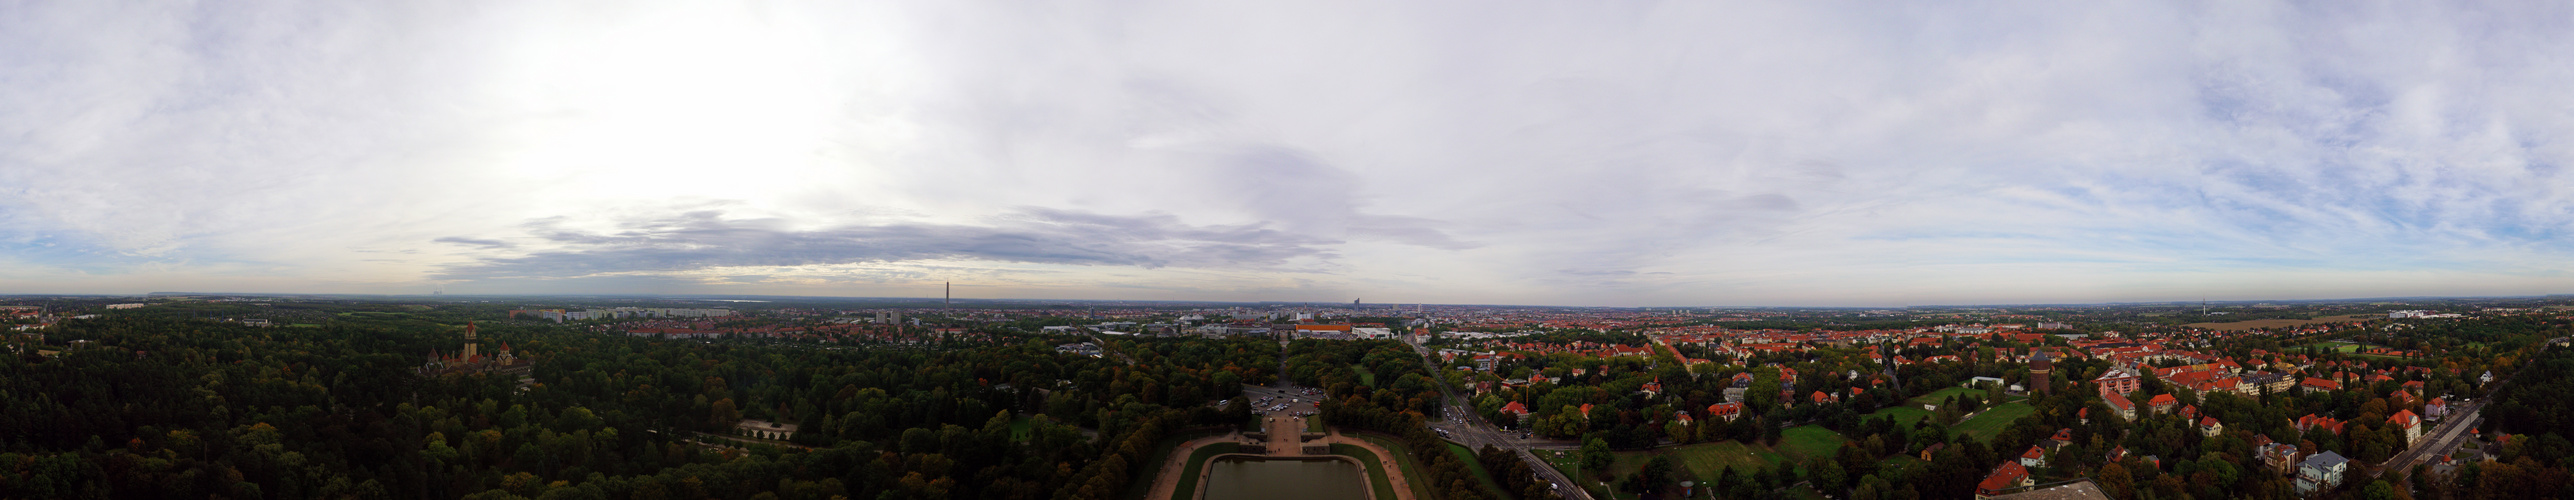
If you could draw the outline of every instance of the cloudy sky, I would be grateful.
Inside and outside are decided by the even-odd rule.
[[[960,297],[1259,300],[1602,305],[1885,305],[2574,293],[2574,16],[2574,5],[2555,2],[2041,2],[1926,5],[1876,2],[865,2],[285,2],[0,2],[0,293],[289,292],[355,293],[701,293],[927,297],[952,280]]]

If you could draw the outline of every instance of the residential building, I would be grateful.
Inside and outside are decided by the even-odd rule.
[[[2420,438],[2422,431],[2422,419],[2408,409],[2399,411],[2387,419],[2388,424],[2398,426],[2402,431],[2407,445],[2413,444]]]
[[[2269,373],[2265,372],[2249,374],[2243,377],[2243,383],[2252,386],[2256,389],[2252,394],[2258,394],[2259,390],[2265,389],[2274,394],[2284,394],[2298,382],[2298,378],[2282,373]]]
[[[2104,388],[2101,392],[2101,396],[2108,405],[2121,419],[2132,421],[2136,419],[2136,409],[2134,403],[2118,393]]]
[[[1744,406],[1741,402],[1728,402],[1726,403],[1720,403],[1709,406],[1707,410],[1710,417],[1720,419],[1729,422],[1739,417]]]
[[[2332,451],[2325,451],[2308,457],[2297,465],[2297,476],[2294,482],[2295,490],[2302,495],[2312,495],[2320,491],[2328,490],[2340,484],[2348,467],[2348,459]]]
[[[2178,400],[2170,394],[2161,394],[2153,397],[2148,404],[2151,412],[2161,414],[2167,414],[2172,412],[2178,404]]]
[[[2290,475],[2296,473],[2295,466],[2298,460],[2299,450],[2295,445],[2286,443],[2270,443],[2256,447],[2255,454],[2264,465],[2273,473],[2285,475]]]
[[[2338,420],[2314,414],[2310,414],[2300,418],[2292,424],[2300,433],[2316,427],[2322,427],[2337,435],[2342,433],[2345,423]]]
[[[1530,413],[1526,406],[1520,402],[1516,401],[1512,401],[1504,406],[1500,411],[1502,413],[1515,416],[1520,423],[1525,423],[1529,417]]]
[[[1984,479],[1978,486],[1975,495],[1979,500],[2000,494],[2003,490],[2031,486],[2034,482],[2023,464],[2017,461],[2005,461]]]

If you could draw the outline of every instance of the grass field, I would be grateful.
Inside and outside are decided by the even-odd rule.
[[[2339,352],[2348,353],[2353,357],[2395,360],[2405,360],[2402,357],[2359,353],[2362,349],[2381,346],[2359,344],[2342,341],[2325,341],[2307,345],[2311,347],[2320,347]]]
[[[1572,477],[1574,482],[1579,482],[1584,492],[1591,492],[1591,497],[1609,497],[1609,500],[1626,500],[1634,495],[1617,490],[1591,478],[1591,472],[1586,471],[1578,477],[1573,476],[1573,454],[1547,454],[1547,451],[1537,451],[1537,459],[1547,459],[1547,464],[1554,464],[1558,472],[1565,472],[1565,477]],[[1616,464],[1609,466],[1609,472],[1616,474],[1632,474],[1645,465],[1645,454],[1634,454],[1633,450],[1627,454],[1616,454]],[[1624,465],[1624,473],[1619,471]]]
[[[1635,473],[1643,464],[1659,455],[1671,456],[1679,465],[1698,477],[1705,478],[1719,477],[1728,466],[1742,474],[1764,469],[1786,460],[1801,460],[1806,457],[1829,456],[1848,440],[1839,434],[1818,426],[1801,426],[1784,430],[1777,448],[1731,440],[1644,451],[1617,452],[1617,462],[1609,468],[1612,475],[1621,477]],[[1538,456],[1554,465],[1568,476],[1576,476],[1572,453],[1559,454],[1539,451]],[[1593,471],[1585,470],[1581,472],[1585,488],[1601,498],[1628,498],[1632,495],[1611,492],[1590,483],[1587,478]]]
[[[2017,419],[2034,413],[2034,407],[2024,402],[2013,402],[1999,405],[1953,427],[1953,431],[1975,437],[1980,441],[1988,441],[2001,430]]]
[[[1753,446],[1731,440],[1714,443],[1705,443],[1680,447],[1670,450],[1681,464],[1701,478],[1719,477],[1725,469],[1730,467],[1740,472],[1748,472],[1769,467],[1785,458],[1781,454],[1763,447]],[[1650,459],[1641,456],[1639,460]]]
[[[1585,470],[1578,476],[1576,472],[1574,455],[1570,452],[1541,451],[1533,452],[1538,456],[1575,481],[1595,498],[1615,499],[1620,500],[1631,497],[1590,479],[1591,471]],[[1631,474],[1638,469],[1648,455],[1639,452],[1616,453],[1618,462],[1610,468],[1614,473],[1623,467],[1624,474]]]
[[[1030,417],[1023,416],[1014,419],[1010,426],[1011,442],[1027,442],[1032,436],[1032,422]]]
[[[2207,329],[2236,331],[2257,328],[2295,327],[2321,323],[2330,323],[2384,319],[2385,315],[2347,315],[2339,316],[2320,317],[2312,320],[2286,319],[2267,319],[2227,322],[2208,322],[2187,324],[2183,326]]]
[[[1203,469],[1203,465],[1214,455],[1237,452],[1240,446],[1238,443],[1224,442],[1201,447],[1190,456],[1174,491],[1175,498],[1193,498],[1196,492],[1197,483]],[[1143,476],[1147,479],[1138,482],[1147,483],[1147,490],[1149,495],[1150,484],[1156,476]]]
[[[1352,457],[1359,460],[1368,473],[1377,499],[1392,499],[1397,498],[1389,477],[1374,453],[1362,447],[1345,444],[1330,444],[1332,454]]]
[[[1979,398],[1983,397],[1984,390],[1964,387],[1950,387],[1926,395],[1913,398],[1909,401],[1914,408],[1918,409],[1919,405],[1940,403],[1952,395],[1958,395],[1962,397],[1975,397]]]
[[[1922,409],[1918,406],[1896,406],[1879,410],[1863,416],[1863,419],[1873,419],[1886,417],[1891,415],[1899,425],[1909,427],[1921,420],[1932,416],[1931,412]]]
[[[1497,498],[1510,498],[1517,495],[1507,494],[1489,471],[1482,467],[1475,451],[1471,450],[1460,444],[1448,443],[1446,447],[1450,453],[1469,465],[1470,471],[1490,496]]]
[[[1143,461],[1141,468],[1147,469],[1142,477],[1153,477],[1159,474],[1161,466],[1166,462],[1171,452],[1180,444],[1189,440],[1226,433],[1225,429],[1195,429],[1176,432],[1157,443],[1152,454]],[[1149,495],[1153,481],[1133,481],[1123,498],[1141,500]]]
[[[1351,365],[1350,368],[1360,377],[1362,384],[1372,388],[1376,387],[1375,375],[1370,371],[1359,365]]]
[[[1787,458],[1801,462],[1819,457],[1829,457],[1849,439],[1835,432],[1820,426],[1808,425],[1785,429],[1776,450]]]
[[[1395,454],[1395,460],[1407,478],[1411,479],[1408,483],[1417,499],[1433,498],[1428,484],[1421,480],[1428,478],[1425,466],[1421,465],[1415,452],[1395,440],[1372,435],[1358,435],[1357,437],[1383,448]]]

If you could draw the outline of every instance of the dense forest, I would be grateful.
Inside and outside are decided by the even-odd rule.
[[[317,314],[318,328],[255,328],[179,316],[130,315],[63,323],[39,339],[17,337],[11,356],[0,357],[0,498],[781,498],[1124,498],[1165,433],[1186,427],[1235,425],[1250,416],[1203,404],[1238,393],[1240,382],[1264,382],[1276,376],[1277,344],[1258,340],[1137,340],[1113,347],[1146,363],[1056,353],[1054,345],[1083,339],[1014,337],[991,343],[867,349],[819,343],[665,340],[590,333],[535,323],[483,324],[485,353],[505,342],[536,362],[527,382],[505,375],[424,376],[415,371],[433,349],[457,350],[464,312],[392,310],[378,314]],[[801,425],[791,443],[746,444],[725,437],[741,418]],[[60,352],[39,355],[38,342]]]

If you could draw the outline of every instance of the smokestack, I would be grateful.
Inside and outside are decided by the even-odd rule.
[[[945,295],[943,301],[943,311],[952,307],[952,282],[945,282]]]

